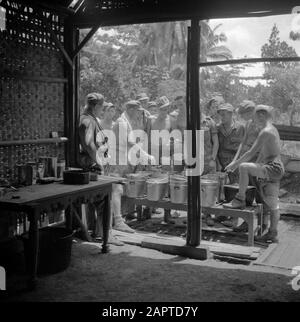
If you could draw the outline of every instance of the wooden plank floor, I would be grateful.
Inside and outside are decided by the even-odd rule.
[[[253,260],[258,258],[262,251],[261,247],[255,247],[243,246],[226,243],[208,241],[202,240],[201,242],[201,246],[208,247],[212,253],[220,255]],[[149,239],[156,240],[157,242],[161,241],[163,243],[170,242],[170,244],[177,243],[175,244],[185,245],[185,240],[179,237],[167,235],[163,235],[152,233],[137,232],[133,234],[118,231],[114,231],[114,234],[118,236],[119,239],[126,243],[136,245],[143,246],[143,243],[146,243]]]
[[[279,244],[272,244],[254,263],[254,265],[261,265],[281,268],[285,269],[290,270],[294,267],[300,265],[300,220],[281,220],[279,224]]]

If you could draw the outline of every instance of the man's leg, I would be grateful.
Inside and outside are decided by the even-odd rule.
[[[263,199],[265,204],[264,207],[264,215],[267,215],[267,217],[270,217],[270,228],[268,229],[266,234],[259,238],[257,238],[258,241],[271,242],[279,242],[277,237],[278,233],[278,225],[280,217],[279,206],[279,201],[278,197],[279,193],[279,183],[269,182],[261,189]],[[266,222],[263,223],[266,224]],[[264,227],[267,228],[267,226]]]
[[[258,164],[254,163],[242,163],[239,167],[239,191],[236,196],[232,201],[231,203],[223,204],[224,208],[225,207],[236,209],[242,209],[246,207],[246,203],[245,201],[246,197],[246,193],[249,183],[249,176],[264,178],[265,175],[262,166]]]
[[[135,231],[128,226],[125,222],[121,215],[121,199],[123,192],[123,188],[121,184],[113,184],[112,193],[112,207],[113,219],[114,223],[113,228],[124,232],[134,233]]]

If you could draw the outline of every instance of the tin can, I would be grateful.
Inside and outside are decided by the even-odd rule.
[[[45,170],[45,164],[41,162],[40,161],[37,165],[37,178],[40,179],[44,178]]]
[[[37,163],[34,161],[30,161],[26,163],[27,167],[31,167],[31,171],[30,169],[27,169],[28,173],[27,171],[29,177],[28,178],[29,181],[31,181],[31,184],[36,184],[37,182]]]
[[[16,165],[17,169],[18,183],[20,185],[26,185],[26,165],[22,164],[18,164]]]
[[[63,173],[65,170],[66,165],[65,160],[61,160],[57,162],[57,178],[62,179],[63,179]]]

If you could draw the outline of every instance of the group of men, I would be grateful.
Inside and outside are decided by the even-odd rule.
[[[224,102],[222,96],[215,96],[207,103],[201,114],[201,128],[204,132],[204,174],[218,171],[227,172],[231,183],[239,183],[239,192],[233,201],[229,204],[224,204],[225,207],[238,208],[244,208],[246,191],[250,180],[251,185],[256,185],[262,202],[265,208],[265,233],[262,238],[267,241],[275,242],[277,238],[277,227],[279,216],[278,201],[279,183],[284,172],[284,168],[280,159],[280,143],[278,131],[272,124],[272,108],[265,105],[256,105],[251,101],[246,100],[242,102],[236,111],[232,105]],[[128,101],[125,105],[125,110],[115,122],[116,107],[111,103],[105,103],[103,95],[96,93],[92,93],[87,96],[87,104],[80,118],[79,131],[81,150],[79,163],[83,168],[104,173],[108,166],[110,175],[123,177],[142,168],[129,162],[130,156],[129,150],[136,147],[143,167],[147,164],[161,164],[161,160],[156,160],[152,154],[161,158],[161,143],[156,148],[158,153],[152,153],[153,145],[149,154],[148,137],[151,137],[151,131],[169,131],[178,130],[183,133],[186,128],[186,108],[184,95],[178,95],[172,104],[165,95],[151,102],[145,93],[139,94],[136,99]],[[123,193],[123,187],[119,184],[113,184],[112,207],[114,229],[130,232],[134,232],[125,222],[121,214],[121,197]],[[116,153],[113,160],[118,160],[117,164],[111,165],[106,160],[111,153]],[[109,136],[107,130],[115,134],[114,148],[111,148]],[[132,134],[133,130],[139,130],[146,135],[139,135],[138,141]],[[110,233],[110,243],[123,244]],[[246,222],[236,229],[242,230],[247,229]],[[271,226],[267,229],[268,215],[271,215]]]
[[[272,123],[272,118],[273,108],[266,105],[255,105],[253,101],[245,100],[241,103],[236,112],[232,105],[223,101],[222,96],[211,100],[207,106],[206,112],[209,113],[211,123],[210,132],[215,135],[215,147],[214,151],[218,150],[218,152],[212,156],[212,161],[217,160],[216,169],[228,173],[230,182],[239,184],[239,191],[233,200],[229,203],[222,204],[225,207],[235,209],[244,209],[246,206],[245,198],[247,189],[249,184],[254,185],[257,189],[257,201],[263,203],[264,215],[263,236],[256,239],[261,241],[270,242],[278,242],[278,233],[277,229],[279,218],[279,187],[280,181],[284,174],[284,168],[280,154],[280,138],[277,130]],[[240,226],[235,228],[238,231],[247,231],[247,225],[245,222]]]

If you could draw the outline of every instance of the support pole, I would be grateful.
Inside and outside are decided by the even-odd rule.
[[[191,20],[191,26],[189,30],[188,57],[187,64],[188,62],[187,89],[187,129],[192,131],[192,142],[188,142],[192,144],[193,157],[196,157],[197,141],[197,130],[200,130],[199,81],[199,64],[200,42],[200,33],[199,20],[195,18]],[[200,187],[200,175],[188,176],[188,215],[187,238],[186,242],[188,246],[192,246],[194,247],[199,246],[201,238],[201,220]]]
[[[77,166],[78,136],[77,138],[78,128],[78,116],[79,112],[78,99],[78,79],[79,61],[77,56],[73,61],[73,65],[71,67],[67,62],[65,65],[65,76],[68,81],[66,85],[65,106],[64,112],[65,118],[65,134],[70,140],[66,145],[65,155],[66,159],[66,166]],[[65,24],[64,32],[65,46],[68,55],[72,54],[77,46],[78,42],[78,31],[72,24],[69,19]]]

